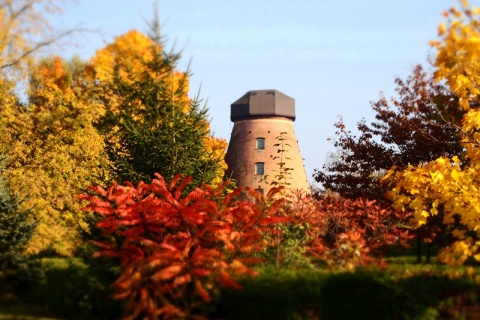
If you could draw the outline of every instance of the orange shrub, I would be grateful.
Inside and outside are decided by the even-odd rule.
[[[97,226],[109,240],[93,242],[101,249],[93,256],[120,259],[122,272],[113,285],[116,291],[115,298],[125,300],[127,319],[145,318],[150,319],[175,317],[184,318],[191,317],[198,312],[198,307],[211,300],[219,285],[240,289],[239,284],[233,279],[233,275],[256,274],[247,266],[259,260],[252,256],[254,252],[262,251],[268,244],[265,235],[275,224],[288,220],[275,215],[284,200],[273,200],[274,191],[266,198],[251,189],[247,191],[258,201],[254,202],[241,202],[236,199],[240,189],[225,196],[224,189],[228,183],[221,185],[216,189],[206,186],[200,187],[183,197],[182,192],[192,179],[178,175],[167,185],[162,177],[157,173],[151,184],[140,182],[136,188],[130,184],[120,186],[114,183],[106,190],[100,187],[90,187],[94,195],[83,194],[78,198],[89,202],[83,210],[90,211],[100,216]]]
[[[405,227],[410,214],[397,212],[392,209],[386,209],[382,207],[375,201],[369,201],[361,198],[352,200],[333,195],[326,195],[318,199],[302,194],[295,194],[291,199],[285,214],[292,219],[289,224],[297,230],[301,230],[301,234],[297,234],[303,241],[305,254],[325,263],[330,267],[350,269],[358,265],[363,265],[376,261],[371,257],[381,257],[381,247],[397,243],[407,246],[409,241],[413,236]]]

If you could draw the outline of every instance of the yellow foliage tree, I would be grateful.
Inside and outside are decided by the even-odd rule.
[[[123,35],[116,37],[113,43],[109,44],[104,48],[97,50],[95,57],[91,58],[96,71],[96,76],[99,81],[104,84],[112,84],[116,75],[124,80],[129,83],[140,78],[145,69],[141,62],[142,60],[147,61],[152,61],[153,57],[150,47],[154,45],[149,37],[135,30],[132,30]]]
[[[428,218],[442,214],[444,225],[450,229],[453,241],[439,252],[439,259],[448,264],[459,265],[472,257],[480,262],[480,200],[479,196],[480,186],[480,112],[478,108],[480,92],[480,8],[470,7],[466,1],[462,1],[460,9],[452,8],[444,14],[446,21],[439,26],[440,41],[431,41],[438,51],[435,62],[437,80],[446,82],[459,99],[461,107],[465,109],[466,113],[462,121],[461,134],[459,141],[466,151],[465,159],[443,157],[431,162],[408,167],[406,170],[398,172],[392,168],[384,179],[392,184],[392,188],[388,194],[395,208],[401,211],[410,210],[414,212],[413,227],[419,227],[428,223]]]
[[[211,157],[212,161],[217,162],[219,166],[215,175],[215,178],[211,181],[211,185],[215,186],[222,183],[225,172],[228,167],[224,159],[227,146],[228,146],[227,141],[224,139],[217,138],[213,136],[209,136],[205,138],[206,153],[203,155],[206,157]]]
[[[163,49],[161,45],[157,44],[148,36],[135,30],[132,30],[115,38],[114,42],[97,51],[95,56],[91,59],[91,63],[95,72],[95,76],[100,85],[101,94],[104,100],[107,110],[115,114],[120,112],[137,113],[146,107],[137,101],[131,101],[130,104],[125,104],[123,92],[117,91],[116,82],[120,81],[125,85],[132,85],[134,82],[139,81],[147,76],[152,78],[157,81],[164,81],[170,83],[170,92],[167,92],[171,97],[176,99],[175,102],[179,109],[185,112],[189,110],[191,100],[185,95],[180,97],[175,95],[181,85],[186,93],[189,91],[188,77],[185,73],[174,70],[166,69],[154,72],[146,66],[155,60],[155,52],[162,52]],[[122,110],[118,109],[119,100],[122,100]]]
[[[78,224],[83,225],[76,196],[84,191],[90,185],[104,182],[108,179],[104,174],[105,158],[103,140],[93,125],[103,114],[103,105],[93,102],[88,93],[88,86],[94,85],[82,76],[85,64],[75,60],[67,63],[56,57],[41,61],[32,67],[30,78],[29,105],[25,107],[18,104],[0,111],[3,133],[1,144],[5,159],[5,171],[13,191],[25,199],[21,205],[32,210],[35,218],[40,222],[27,248],[28,253],[37,253],[47,248],[66,255],[70,255],[81,241],[78,231]]]

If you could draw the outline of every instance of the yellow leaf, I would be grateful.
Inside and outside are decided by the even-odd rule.
[[[434,171],[436,172],[431,172],[430,175],[431,176],[434,183],[436,183],[444,179],[444,177],[442,173],[438,171]]]
[[[438,32],[439,36],[443,36],[445,34],[446,30],[446,26],[445,22],[442,22],[438,27]]]
[[[465,231],[456,229],[452,231],[452,235],[456,238],[459,239],[463,239],[465,236]]]
[[[422,210],[421,212],[421,216],[426,218],[430,216],[430,213],[428,211]]]
[[[451,176],[454,181],[459,182],[460,180],[460,175],[458,171],[457,170],[453,170],[451,173]]]

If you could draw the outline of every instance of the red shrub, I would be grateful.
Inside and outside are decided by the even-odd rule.
[[[317,200],[311,197],[300,193],[295,193],[288,205],[287,215],[293,220],[289,223],[297,230],[302,230],[300,238],[304,239],[305,253],[318,259],[335,268],[351,268],[357,265],[364,265],[375,261],[372,256],[381,257],[380,247],[397,243],[405,245],[413,236],[403,226],[407,224],[408,214],[400,213],[390,209],[383,208],[374,201],[370,201],[360,198],[354,201],[333,195],[327,195]]]
[[[96,226],[104,230],[104,235],[109,237],[110,241],[93,241],[101,250],[95,253],[94,257],[107,257],[121,259],[122,273],[113,285],[116,291],[115,298],[125,300],[127,317],[132,319],[140,317],[151,318],[192,317],[200,303],[210,301],[219,285],[236,288],[241,287],[231,276],[256,273],[247,266],[256,260],[251,253],[263,250],[267,244],[265,233],[273,230],[272,225],[288,220],[278,217],[276,213],[284,200],[273,200],[275,190],[266,199],[251,189],[247,190],[257,202],[241,202],[236,200],[239,190],[224,196],[224,184],[215,189],[205,186],[196,189],[183,198],[181,193],[191,180],[178,175],[167,185],[158,173],[151,184],[140,182],[136,188],[132,185],[120,186],[114,183],[106,191],[100,187],[90,187],[95,195],[83,195],[78,198],[90,202],[84,209],[103,216]]]

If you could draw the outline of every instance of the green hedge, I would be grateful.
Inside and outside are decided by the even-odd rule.
[[[358,271],[354,273],[343,273],[271,271],[262,273],[259,277],[242,280],[243,290],[224,290],[216,303],[216,311],[211,314],[211,318],[226,319],[345,319],[453,319],[470,318],[469,315],[480,312],[480,287],[467,279],[451,279],[446,276],[425,273],[409,277],[398,277],[383,271]]]
[[[21,316],[43,316],[66,319],[117,319],[121,315],[122,307],[120,302],[112,300],[109,285],[114,279],[115,271],[96,263],[88,265],[81,258],[60,258],[44,258],[40,259],[42,273],[40,281],[33,283],[25,290],[12,300],[8,301],[0,301],[0,314],[11,314],[21,318]]]
[[[204,313],[211,319],[273,319],[277,320],[320,319],[325,320],[360,319],[475,319],[480,313],[480,287],[469,278],[458,276],[464,272],[456,268],[457,278],[451,279],[446,274],[453,269],[422,269],[417,265],[405,265],[402,270],[391,268],[383,270],[370,268],[353,272],[338,273],[312,270],[287,270],[263,269],[258,277],[240,279],[243,290],[223,289],[212,304],[205,306]],[[34,284],[20,296],[16,306],[10,302],[8,307],[0,305],[0,314],[34,315],[68,319],[117,319],[121,314],[121,302],[111,300],[109,286],[115,277],[115,272],[102,262],[88,265],[82,259],[48,258],[41,261],[44,275],[41,282]]]

